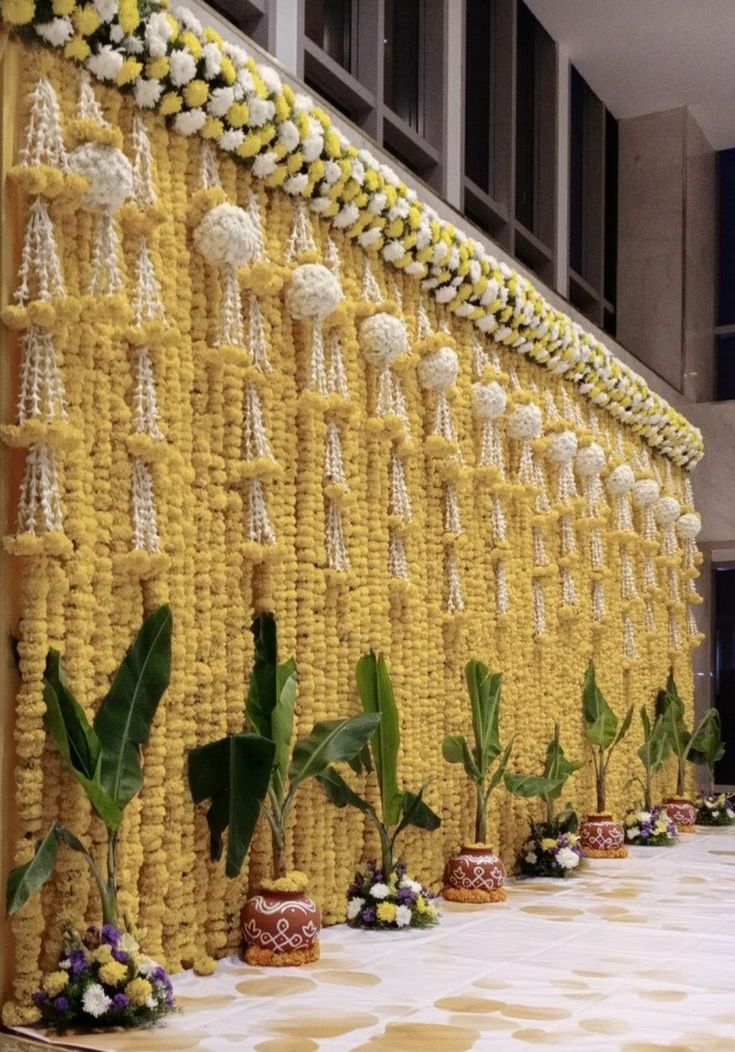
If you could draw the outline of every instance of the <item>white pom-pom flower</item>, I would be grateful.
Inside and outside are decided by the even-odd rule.
[[[80,145],[69,154],[69,167],[72,172],[88,179],[89,187],[81,201],[82,207],[89,211],[116,211],[133,193],[133,169],[128,159],[122,151],[114,147],[91,142]]]
[[[508,436],[512,439],[518,441],[540,437],[542,433],[542,416],[540,408],[533,403],[516,406],[508,418],[506,428]]]
[[[499,383],[494,381],[487,383],[474,382],[471,393],[473,416],[480,421],[486,421],[498,419],[505,410],[507,403],[507,393]]]
[[[649,506],[655,502],[660,496],[660,486],[657,480],[650,478],[636,480],[631,490],[631,498],[634,505],[639,508],[644,508]]]
[[[362,320],[359,331],[359,341],[362,352],[368,362],[377,368],[384,368],[409,349],[407,331],[403,321],[394,315],[386,312],[380,312]]]
[[[194,240],[199,251],[210,264],[228,264],[238,267],[246,266],[251,262],[257,250],[258,240],[256,231],[249,215],[243,208],[227,203],[215,206],[206,213],[194,232]]]
[[[672,497],[661,497],[654,503],[654,515],[657,523],[662,526],[666,526],[674,524],[681,515],[681,507],[679,501]]]
[[[547,456],[552,463],[559,464],[564,464],[573,460],[577,452],[578,442],[576,434],[569,430],[553,433],[550,437]]]
[[[688,512],[681,515],[676,523],[676,531],[680,539],[694,541],[698,536],[702,527],[700,516],[694,512]]]
[[[197,68],[195,59],[189,51],[185,49],[177,49],[172,52],[170,58],[170,65],[169,76],[171,81],[174,86],[179,87],[187,83],[195,77]]]
[[[65,44],[74,34],[74,29],[71,21],[67,18],[55,18],[48,22],[37,24],[35,27],[36,33],[54,47],[59,47]]]
[[[459,365],[456,353],[451,347],[445,346],[424,356],[418,366],[418,376],[421,386],[427,390],[447,390],[456,381],[459,371]]]
[[[606,461],[605,452],[598,443],[593,442],[578,451],[575,460],[575,471],[581,477],[590,477],[599,475],[604,467]]]
[[[627,465],[623,464],[615,468],[608,477],[606,483],[609,492],[614,495],[623,495],[630,491],[635,483],[635,476],[633,470]]]
[[[86,66],[95,77],[101,80],[114,80],[122,68],[124,61],[123,53],[109,45],[101,45],[98,50],[87,59]]]
[[[321,264],[302,264],[295,269],[285,294],[286,306],[292,317],[298,320],[318,320],[326,318],[337,306],[342,296],[340,284],[331,271]]]
[[[160,81],[154,79],[138,78],[135,83],[134,88],[134,94],[136,105],[142,108],[153,108],[158,102],[163,91],[163,87]]]

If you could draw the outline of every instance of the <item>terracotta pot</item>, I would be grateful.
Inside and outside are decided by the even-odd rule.
[[[263,965],[296,965],[319,959],[319,943],[318,938],[321,925],[321,916],[318,907],[303,891],[290,892],[262,890],[248,900],[241,913],[241,930],[246,949],[243,957],[248,963]]]
[[[475,902],[503,901],[506,897],[503,886],[507,872],[502,862],[492,851],[491,847],[486,845],[461,846],[459,854],[451,857],[445,866],[443,896],[450,901]]]
[[[691,833],[695,832],[695,825],[697,817],[697,809],[690,801],[680,798],[669,798],[663,802],[663,806],[669,817],[676,825],[679,833]]]
[[[624,845],[624,831],[622,825],[615,821],[611,815],[607,814],[591,815],[582,823],[579,832],[581,846],[585,855],[592,858],[627,857],[627,850]]]

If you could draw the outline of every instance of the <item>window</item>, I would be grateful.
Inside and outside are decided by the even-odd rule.
[[[715,671],[715,703],[721,718],[723,740],[729,742],[735,741],[735,707],[732,702],[735,697],[735,569],[731,566],[719,566],[714,568],[714,649]],[[719,785],[735,785],[735,749],[728,748],[724,757],[718,764],[716,770],[716,780]]]
[[[266,10],[267,0],[209,0],[213,8],[224,17],[263,47],[267,46],[267,14]]]
[[[578,309],[611,334],[615,334],[617,244],[618,129],[616,121],[576,69],[572,66],[570,86],[570,199],[569,246],[569,299]]]
[[[735,400],[735,148],[718,152],[718,172],[719,264],[718,312],[716,334],[717,345],[716,358],[716,399],[721,400]]]
[[[305,30],[307,37],[321,47],[325,54],[347,71],[352,71],[353,42],[353,0],[311,0],[305,6]]]

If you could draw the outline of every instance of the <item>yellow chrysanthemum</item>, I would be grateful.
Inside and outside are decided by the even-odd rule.
[[[101,964],[107,963],[113,960],[112,953],[112,947],[108,944],[102,944],[93,952],[92,956],[95,961]]]
[[[145,1005],[154,992],[151,983],[147,980],[140,977],[136,977],[127,984],[124,992],[134,1006],[141,1007]]]
[[[224,132],[224,127],[222,121],[218,118],[209,116],[206,121],[200,132],[201,136],[206,139],[218,139]]]
[[[52,5],[53,14],[59,17],[66,17],[72,13],[76,5],[75,0],[53,0]]]
[[[118,18],[121,27],[126,34],[132,34],[138,26],[140,22],[140,17],[137,0],[120,0]]]
[[[180,35],[177,42],[186,47],[197,60],[201,58],[203,54],[203,49],[201,43],[192,31],[188,30],[184,30]]]
[[[228,110],[226,115],[229,123],[233,128],[239,128],[245,125],[249,118],[249,109],[246,102],[235,102]]]
[[[235,82],[237,75],[235,66],[231,59],[226,55],[223,55],[221,60],[220,71],[220,75],[227,85],[231,85]]]
[[[79,62],[85,61],[91,52],[90,46],[84,38],[79,35],[75,35],[65,46],[64,51],[65,58],[73,59]]]
[[[189,82],[184,88],[184,99],[188,107],[193,108],[202,106],[207,100],[209,93],[209,88],[206,82],[200,79],[196,79]]]
[[[105,984],[111,986],[118,986],[126,979],[128,972],[128,968],[123,964],[115,960],[113,960],[101,966],[98,973],[101,981]]]
[[[99,14],[90,3],[76,9],[71,17],[75,28],[80,35],[85,36],[90,36],[101,26],[101,20]]]
[[[204,956],[196,959],[193,964],[193,969],[196,975],[207,976],[213,974],[216,969],[216,961],[210,956]]]
[[[67,971],[59,970],[48,974],[43,981],[43,988],[49,997],[53,998],[59,995],[66,987],[69,981],[69,975]]]
[[[183,98],[175,92],[171,91],[164,94],[161,99],[159,104],[158,111],[161,115],[166,116],[180,112],[183,106]]]
[[[397,909],[395,903],[381,902],[377,908],[377,916],[379,920],[385,923],[391,923],[395,921]]]
[[[557,845],[557,841],[553,838],[542,838],[541,845],[542,849],[546,851],[554,849]]]
[[[156,79],[162,79],[168,75],[170,68],[170,59],[166,56],[161,56],[156,58],[149,60],[146,66],[146,74],[149,78]]]
[[[30,23],[33,19],[35,14],[35,4],[34,0],[3,0],[0,10],[2,14],[2,20],[12,25],[22,25]]]
[[[143,68],[143,64],[135,59],[128,57],[124,62],[116,78],[116,82],[119,86],[123,86],[135,80],[140,74]]]

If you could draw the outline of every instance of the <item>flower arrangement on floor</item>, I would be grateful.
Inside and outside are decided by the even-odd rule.
[[[90,852],[70,830],[54,822],[28,862],[12,870],[7,880],[7,913],[13,915],[52,877],[60,843],[81,854],[90,868],[100,896],[104,925],[100,934],[95,927],[88,932],[86,941],[98,939],[92,970],[66,971],[63,962],[45,981],[35,1000],[40,1019],[47,1025],[145,1025],[155,1021],[173,1007],[170,985],[164,972],[166,993],[161,996],[137,970],[138,944],[130,934],[118,932],[117,844],[124,810],[142,788],[141,746],[148,741],[151,725],[170,678],[172,617],[169,605],[162,606],[147,618],[121,663],[92,724],[69,687],[59,653],[53,650],[48,653],[44,677],[45,723],[63,761],[84,790],[96,815],[101,819],[107,835],[107,870],[104,875]],[[77,965],[87,960],[87,945],[67,930],[61,962],[73,958]],[[115,995],[121,1013],[119,1018],[111,1008]],[[109,982],[105,983],[101,965],[106,965]],[[140,956],[141,965],[149,959]]]
[[[347,761],[355,764],[380,722],[380,712],[367,712],[357,716],[316,722],[308,736],[300,737],[291,748],[297,689],[297,670],[293,658],[279,665],[276,622],[272,613],[263,613],[254,620],[255,653],[246,709],[250,731],[233,734],[190,751],[188,769],[190,787],[195,804],[211,801],[207,814],[212,860],[218,861],[223,852],[223,834],[229,828],[225,872],[230,879],[239,875],[262,809],[271,829],[274,880],[262,882],[259,892],[250,898],[243,909],[241,925],[245,946],[244,958],[249,964],[282,966],[302,964],[319,959],[320,912],[306,894],[307,876],[297,871],[287,873],[286,828],[298,787],[308,779],[318,776],[332,764]]]
[[[660,805],[649,809],[628,811],[624,819],[625,838],[627,842],[639,846],[671,846],[676,842],[678,834],[676,824],[671,820],[664,806]]]
[[[582,767],[581,763],[567,760],[560,742],[560,727],[556,722],[553,738],[548,742],[543,773],[539,776],[508,772],[505,776],[506,787],[511,794],[526,799],[538,797],[544,801],[547,819],[541,823],[531,820],[531,835],[521,848],[518,858],[518,867],[521,874],[528,876],[564,878],[579,870],[583,864],[584,858],[577,832],[578,824],[577,815],[569,803],[557,814],[556,804],[569,777]]]
[[[729,826],[735,824],[735,809],[732,799],[724,793],[697,797],[697,810],[696,824],[705,826],[718,827]]]
[[[472,722],[475,744],[471,750],[464,735],[445,736],[442,746],[443,758],[451,764],[463,764],[465,772],[476,788],[475,843],[461,846],[460,854],[449,859],[445,870],[443,896],[450,901],[471,902],[489,902],[504,901],[507,895],[503,889],[506,869],[487,843],[487,811],[491,793],[502,780],[510,757],[513,740],[506,747],[501,746],[499,734],[499,710],[502,675],[489,672],[486,666],[473,658],[466,664],[465,673],[471,705]]]
[[[590,660],[585,677],[583,689],[583,710],[586,735],[592,754],[595,772],[597,813],[589,816],[580,829],[581,842],[585,855],[594,858],[627,858],[627,850],[624,845],[624,833],[622,828],[606,810],[606,798],[607,774],[614,750],[626,735],[632,722],[633,706],[629,707],[621,723],[618,717],[611,709],[597,686],[594,663]]]
[[[386,664],[382,656],[371,651],[359,660],[355,672],[359,694],[366,714],[377,714],[380,718],[378,728],[371,740],[369,748],[353,767],[359,773],[372,762],[377,778],[380,802],[380,815],[374,806],[357,793],[332,766],[316,777],[329,799],[336,807],[354,806],[370,819],[378,834],[381,847],[381,865],[377,869],[374,863],[369,863],[366,874],[358,872],[348,891],[348,918],[353,926],[376,927],[375,921],[364,924],[359,920],[365,911],[353,904],[354,917],[349,917],[349,901],[368,896],[352,893],[355,888],[371,889],[371,897],[377,901],[376,886],[388,889],[380,927],[393,928],[408,926],[398,922],[398,913],[389,921],[389,906],[408,905],[408,898],[415,896],[414,914],[424,918],[419,926],[425,927],[438,921],[440,912],[429,900],[429,894],[420,883],[408,877],[405,864],[396,862],[394,852],[397,838],[409,825],[432,832],[441,825],[441,820],[423,800],[424,785],[415,793],[399,788],[397,765],[400,737],[398,710]],[[404,893],[405,903],[399,903],[398,892],[407,889]]]
[[[105,923],[101,928],[92,925],[83,936],[71,928],[65,928],[63,936],[63,947],[56,970],[45,975],[40,989],[33,994],[33,1000],[40,1012],[43,1026],[53,1028],[62,1034],[72,1026],[76,1029],[106,1026],[129,1028],[154,1025],[175,1008],[173,990],[169,976],[162,966],[141,952],[135,934]]]
[[[405,864],[399,861],[388,878],[372,859],[366,866],[366,872],[358,872],[347,894],[347,922],[350,927],[371,928],[422,928],[435,924],[438,918],[438,909],[434,903],[435,897],[426,887],[408,876]]]

